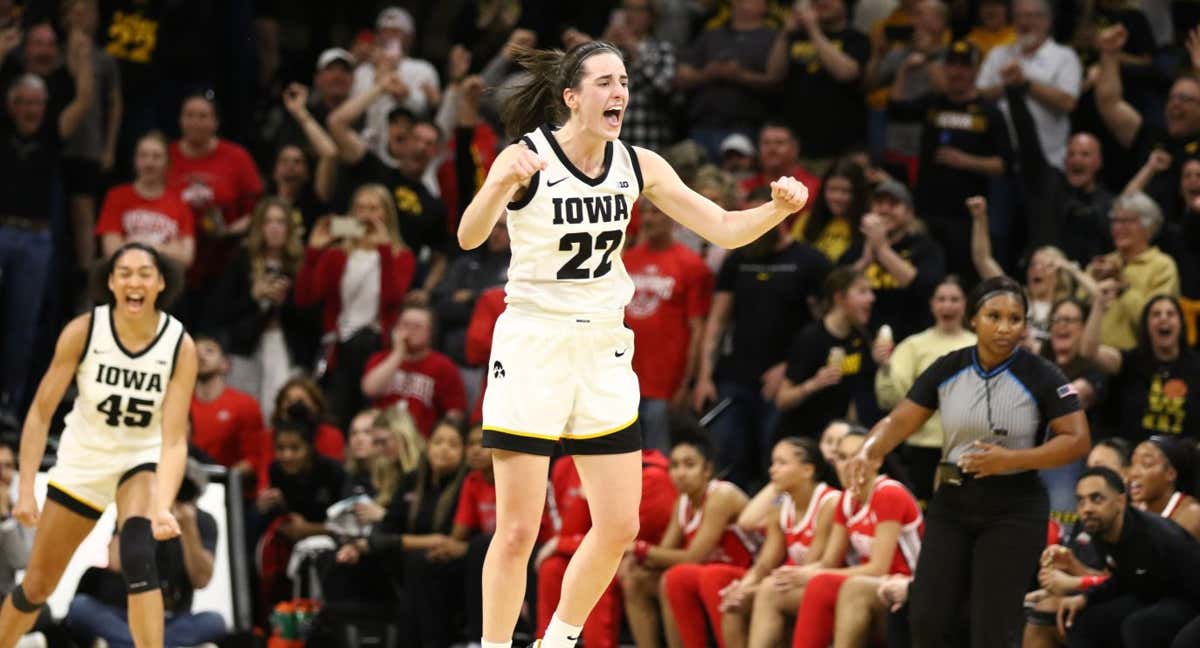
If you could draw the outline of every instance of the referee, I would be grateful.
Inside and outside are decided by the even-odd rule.
[[[972,648],[1014,646],[1022,630],[1023,595],[1033,579],[1045,541],[1049,511],[1048,498],[1036,470],[1064,465],[1084,456],[1090,445],[1088,425],[1071,384],[1055,365],[1021,347],[1029,304],[1020,285],[1008,277],[993,277],[978,284],[968,299],[970,322],[977,336],[976,344],[942,356],[917,378],[906,398],[874,428],[863,449],[848,465],[852,482],[861,483],[899,443],[916,432],[935,411],[940,411],[945,438],[933,496],[927,515],[923,544],[910,595],[910,622],[914,647],[951,647],[961,608],[958,602],[967,601]],[[1047,426],[1052,434],[1039,445]]]

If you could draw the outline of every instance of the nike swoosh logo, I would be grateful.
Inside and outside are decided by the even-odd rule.
[[[615,352],[615,357],[619,358],[620,357],[621,357],[627,353],[628,349],[619,352]]]
[[[563,181],[567,180],[567,177],[563,177],[556,180],[547,182],[547,187],[552,187],[557,184],[562,182]]]

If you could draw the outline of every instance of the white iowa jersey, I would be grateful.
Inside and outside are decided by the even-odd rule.
[[[168,314],[161,314],[157,337],[139,353],[129,353],[115,335],[110,306],[100,306],[93,309],[90,332],[76,374],[77,395],[73,408],[66,418],[60,452],[75,444],[93,449],[117,452],[143,450],[161,443],[161,415],[164,396],[174,368],[184,329],[180,322]]]
[[[507,303],[530,311],[569,315],[621,312],[633,296],[634,286],[622,262],[621,253],[631,212],[643,185],[641,172],[632,147],[619,141],[606,143],[604,172],[599,178],[589,178],[571,163],[560,148],[549,126],[544,125],[522,138],[526,145],[547,161],[547,168],[535,174],[522,197],[508,205],[507,228],[510,234],[512,254],[506,287]]]

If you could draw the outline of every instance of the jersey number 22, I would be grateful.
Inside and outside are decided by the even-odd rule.
[[[586,232],[574,232],[563,235],[560,239],[559,251],[570,252],[578,245],[578,251],[557,271],[557,279],[561,280],[599,278],[607,274],[613,268],[609,257],[620,248],[623,235],[622,230],[609,230],[599,233],[595,238],[594,245],[592,236]],[[594,251],[603,253],[600,263],[591,271],[581,266],[592,256]]]

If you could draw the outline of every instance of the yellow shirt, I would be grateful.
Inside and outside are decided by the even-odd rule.
[[[895,348],[887,367],[878,369],[875,379],[875,390],[878,403],[883,410],[890,410],[904,398],[918,376],[936,360],[947,353],[976,344],[976,335],[965,329],[954,335],[943,334],[935,326],[903,339]],[[936,411],[931,418],[912,436],[905,442],[923,448],[940,448],[943,442],[943,432],[939,415]]]
[[[1137,345],[1137,333],[1143,308],[1150,298],[1161,293],[1176,297],[1180,295],[1180,285],[1176,264],[1170,256],[1153,246],[1123,264],[1121,279],[1128,287],[1103,316],[1101,330],[1101,343],[1123,350],[1131,349]],[[1108,255],[1120,262],[1119,254],[1115,252]]]
[[[996,47],[1010,44],[1016,41],[1016,34],[1014,28],[1009,24],[998,30],[991,30],[981,26],[975,27],[967,35],[964,39],[979,48],[981,60],[986,57],[989,51]]]
[[[824,254],[834,265],[849,248],[853,240],[853,233],[848,221],[841,217],[836,217],[829,221],[818,235],[816,240],[810,241],[805,238],[804,231],[807,221],[812,212],[808,210],[797,219],[792,229],[793,238],[808,244]]]

